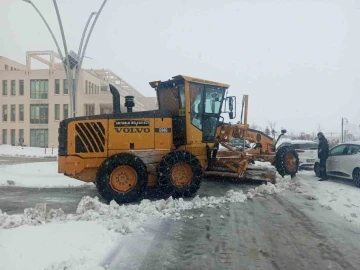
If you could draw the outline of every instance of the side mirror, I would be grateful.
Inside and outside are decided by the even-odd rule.
[[[228,105],[229,109],[228,114],[229,112],[229,118],[231,119],[235,119],[236,117],[236,96],[231,96],[226,98]],[[235,106],[235,110],[234,108]]]

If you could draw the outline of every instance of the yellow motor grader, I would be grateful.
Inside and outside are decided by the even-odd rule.
[[[297,153],[291,147],[284,147],[274,152],[272,138],[261,132],[250,129],[247,123],[248,97],[243,96],[241,124],[225,124],[221,113],[228,113],[231,120],[236,118],[236,97],[226,95],[230,85],[186,76],[176,76],[169,80],[149,82],[151,86],[156,90],[159,110],[133,112],[134,97],[130,96],[125,97],[126,112],[121,112],[119,91],[111,84],[110,89],[113,96],[113,113],[71,118],[60,121],[59,131],[58,172],[85,182],[94,182],[101,196],[107,201],[114,200],[118,203],[126,203],[135,201],[140,198],[147,186],[156,186],[167,195],[175,197],[189,197],[194,195],[200,187],[203,177],[211,175],[235,178],[239,180],[248,179],[274,182],[276,178],[275,167],[281,176],[297,174],[299,162]],[[229,146],[228,142],[235,137],[253,142],[254,147],[239,151]],[[270,161],[275,168],[252,166],[255,161]]]

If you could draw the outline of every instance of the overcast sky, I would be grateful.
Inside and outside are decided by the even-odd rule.
[[[108,0],[93,32],[86,55],[94,59],[85,61],[84,68],[109,68],[122,77],[144,94],[150,96],[156,95],[147,82],[155,80],[166,80],[178,74],[183,74],[230,84],[230,94],[236,95],[240,101],[243,94],[249,94],[249,121],[264,127],[271,121],[294,132],[304,131],[308,132],[317,131],[318,125],[325,131],[340,131],[342,115],[352,123],[360,124],[360,31],[360,0],[312,0],[292,1],[252,0],[176,0]],[[20,0],[0,0],[0,55],[25,63],[26,50],[57,50],[44,24],[31,6]],[[100,7],[102,0],[58,0],[69,48],[77,51],[83,28],[90,13]],[[61,38],[52,0],[32,0],[47,18],[60,42]]]

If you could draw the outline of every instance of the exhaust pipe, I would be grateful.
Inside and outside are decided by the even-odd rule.
[[[134,96],[125,96],[125,104],[124,104],[127,109],[127,111],[128,113],[132,112],[132,109],[135,105],[134,100]]]
[[[118,91],[113,85],[109,84],[111,95],[112,93],[113,99],[113,114],[119,114],[121,113],[120,104],[120,95]]]

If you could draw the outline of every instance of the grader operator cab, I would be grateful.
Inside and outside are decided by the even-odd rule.
[[[171,80],[150,82],[151,86],[157,91],[159,110],[132,112],[134,105],[133,97],[127,95],[125,105],[127,112],[120,112],[120,96],[118,90],[110,84],[110,90],[113,96],[113,114],[108,114],[71,118],[61,121],[59,129],[59,145],[58,172],[85,182],[94,182],[101,196],[107,201],[114,200],[118,203],[125,203],[134,201],[141,197],[147,186],[156,186],[167,195],[175,197],[190,197],[196,193],[204,176],[211,175],[230,177],[238,179],[254,179],[264,181],[275,181],[275,169],[251,167],[255,160],[271,161],[281,175],[295,175],[299,163],[297,153],[290,148],[284,148],[276,152],[272,152],[272,139],[261,132],[249,129],[247,123],[247,96],[244,96],[241,120],[243,124],[235,125],[223,123],[222,109],[228,113],[231,120],[236,117],[236,97],[226,97],[229,85],[185,76],[175,76]],[[226,144],[233,137],[242,138],[256,143],[254,148],[239,152]],[[226,151],[219,149],[219,144],[223,145]]]

